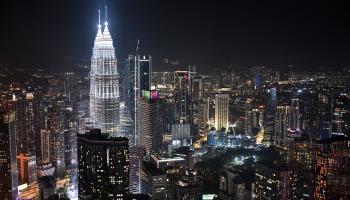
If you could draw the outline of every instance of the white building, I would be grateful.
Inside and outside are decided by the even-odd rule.
[[[222,128],[228,129],[229,121],[228,123],[229,115],[229,94],[215,94],[215,126],[216,130],[220,130]]]

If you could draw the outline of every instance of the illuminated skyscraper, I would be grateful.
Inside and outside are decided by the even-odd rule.
[[[216,94],[215,97],[215,127],[218,131],[219,130],[222,128],[226,128],[224,129],[228,130],[228,126],[229,108],[229,94]]]
[[[274,131],[275,129],[273,140],[275,145],[283,146],[287,143],[288,143],[287,139],[288,135],[288,130],[290,126],[291,107],[289,106],[277,106],[276,113],[275,126]]]
[[[175,122],[178,123],[182,122],[187,123],[191,123],[192,121],[192,116],[191,111],[192,113],[191,88],[191,75],[190,71],[175,71],[174,76],[174,85],[175,115]]]
[[[137,138],[137,131],[138,127],[137,120],[137,116],[138,102],[141,96],[142,90],[151,90],[151,84],[152,62],[152,58],[150,55],[146,56],[134,55],[129,55],[125,62],[125,69],[124,86],[124,100],[127,108],[134,123],[134,138]],[[137,141],[136,139],[130,139],[133,145],[136,145]]]
[[[16,200],[18,193],[18,174],[17,170],[16,149],[16,135],[14,131],[15,129],[15,112],[1,112],[0,115],[0,195],[1,199],[6,200]]]
[[[107,7],[106,10],[106,17],[104,30],[102,33],[99,19],[98,31],[95,39],[91,61],[90,82],[90,115],[95,124],[95,126],[101,128],[102,132],[112,135],[117,133],[119,122],[119,90],[118,81],[117,60],[115,54],[115,50],[111,36],[108,28],[107,15]]]
[[[139,101],[137,114],[138,132],[138,145],[146,151],[146,155],[157,154],[162,154],[163,136],[163,119],[164,111],[162,104],[162,100],[158,96],[158,92],[154,90],[143,91],[142,97]]]
[[[270,143],[272,141],[275,127],[276,110],[277,102],[277,91],[275,87],[269,87],[267,90],[266,98],[266,102],[264,120],[264,129],[265,133],[264,136],[264,140],[266,143]]]

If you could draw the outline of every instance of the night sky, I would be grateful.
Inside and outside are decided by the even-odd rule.
[[[0,63],[24,66],[52,66],[64,63],[64,58],[87,59],[91,58],[91,50],[97,29],[97,10],[103,8],[106,1],[109,7],[109,25],[117,52],[117,56],[120,61],[135,50],[137,38],[141,40],[141,48],[144,53],[152,55],[155,61],[155,70],[164,70],[159,63],[161,58],[178,59],[182,65],[193,64],[200,70],[206,71],[212,67],[217,67],[231,65],[235,67],[249,67],[255,65],[269,65],[279,67],[290,65],[311,67],[312,66],[347,66],[350,62],[350,21],[349,12],[343,1],[315,1],[299,0],[289,1],[281,0],[277,1],[245,0],[217,1],[181,0],[108,0],[12,0],[8,3],[2,2],[1,8],[0,51]]]

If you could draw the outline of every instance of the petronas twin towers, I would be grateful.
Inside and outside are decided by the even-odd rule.
[[[103,133],[108,133],[112,136],[116,135],[118,131],[119,119],[119,106],[120,102],[119,95],[119,85],[118,80],[119,78],[117,68],[117,60],[115,54],[115,49],[113,45],[113,41],[108,28],[107,15],[107,7],[106,10],[104,28],[103,33],[100,21],[100,10],[99,13],[99,18],[98,31],[94,43],[91,61],[90,82],[90,115],[96,127],[101,129]]]

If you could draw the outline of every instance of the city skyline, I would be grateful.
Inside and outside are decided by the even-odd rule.
[[[11,14],[21,14],[9,19],[0,36],[20,30],[10,24],[22,16],[29,15],[20,25],[36,21],[26,32],[18,32],[16,42],[10,37],[0,48],[0,200],[30,199],[35,200],[212,200],[301,200],[350,199],[350,66],[335,64],[343,61],[342,56],[347,55],[346,39],[338,36],[348,33],[336,18],[344,13],[322,13],[336,8],[328,4],[277,2],[246,4],[238,1],[227,3],[173,1],[169,2],[143,1],[96,1],[57,1],[48,3],[40,0],[18,4]],[[276,63],[303,60],[308,62],[315,60],[323,65],[312,68],[302,65],[277,65],[265,62],[271,59]],[[1,63],[2,57],[25,63]],[[18,48],[23,35],[26,35],[24,48]],[[9,40],[14,45],[8,49]],[[325,24],[317,23],[324,18]],[[34,63],[39,59],[43,64]],[[63,56],[70,53],[73,57]]]

